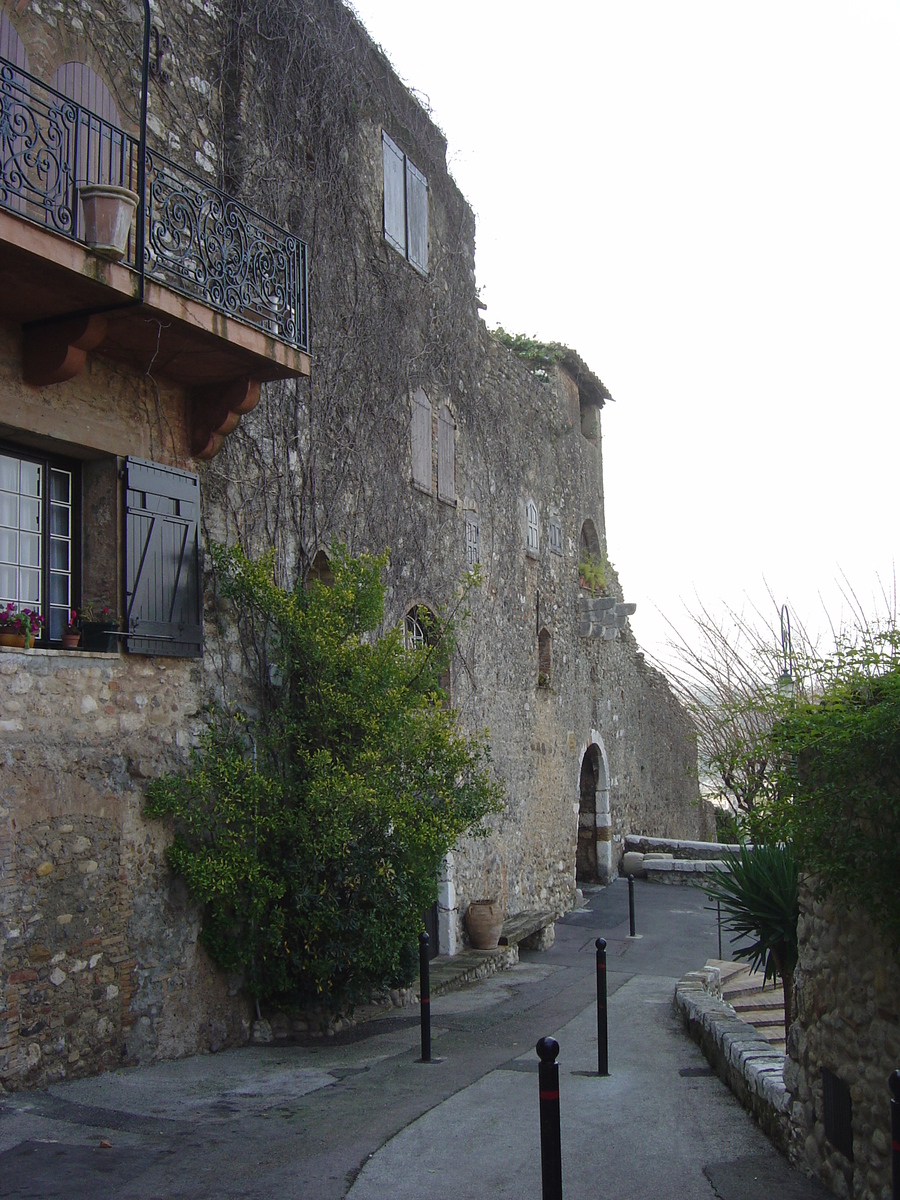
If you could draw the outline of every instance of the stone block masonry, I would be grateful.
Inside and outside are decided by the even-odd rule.
[[[196,915],[166,892],[163,834],[140,817],[145,778],[180,764],[196,721],[201,671],[184,662],[53,651],[0,652],[0,1086],[15,1088],[156,1057],[244,1040],[246,1008],[196,945]]]
[[[849,911],[838,901],[817,902],[807,893],[802,898],[799,928],[800,957],[795,976],[795,1020],[788,1037],[785,1082],[790,1094],[794,1157],[818,1175],[836,1194],[854,1200],[889,1200],[891,1193],[890,1131],[888,1077],[900,1064],[900,962],[897,951],[860,911]],[[849,1097],[851,1145],[841,1150],[826,1123],[823,1069]]]

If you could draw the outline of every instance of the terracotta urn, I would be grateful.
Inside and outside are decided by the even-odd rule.
[[[93,184],[80,187],[80,193],[84,222],[85,240],[94,252],[102,257],[115,261],[122,259],[126,252],[128,237],[139,197],[129,189],[113,185]]]
[[[471,901],[465,915],[465,926],[471,944],[474,949],[492,949],[497,947],[500,934],[502,930],[504,916],[502,906],[499,900],[487,900]]]

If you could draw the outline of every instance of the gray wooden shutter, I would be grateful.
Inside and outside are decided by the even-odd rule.
[[[193,474],[137,459],[126,460],[126,609],[127,649],[132,652],[193,658],[202,655],[201,580],[198,525],[200,510],[199,478]]]
[[[439,412],[438,421],[438,497],[441,501],[456,503],[455,483],[455,423],[448,407],[444,405]]]
[[[431,494],[432,490],[432,407],[424,391],[420,388],[414,395],[411,432],[412,448],[412,476],[414,485]]]
[[[5,15],[0,14],[0,55],[15,67],[27,72],[29,70],[27,54],[23,44],[17,32]],[[16,79],[20,86],[26,86],[26,81],[18,78]]]
[[[410,263],[425,274],[428,269],[428,187],[426,178],[407,158],[406,163],[406,209],[407,231],[407,256]]]
[[[383,132],[384,216],[384,234],[389,243],[402,254],[406,255],[406,214],[404,168],[404,155],[388,135]]]
[[[76,184],[112,184],[118,186],[134,187],[135,181],[128,178],[124,140],[119,113],[110,91],[96,73],[83,62],[70,61],[57,68],[50,80],[51,86],[79,105],[78,124],[78,160],[75,168]],[[76,237],[83,238],[84,234],[81,204],[75,201]]]
[[[3,200],[3,206],[23,213],[27,211],[26,198],[31,194],[32,184],[36,183],[35,190],[39,196],[45,193],[39,167],[28,162],[27,167],[22,152],[25,148],[27,133],[32,126],[25,107],[15,101],[30,93],[30,82],[18,71],[29,72],[29,64],[26,50],[14,27],[5,15],[0,14],[0,55],[16,69],[12,74],[13,85],[4,105],[6,154],[16,165],[16,171],[8,170],[4,182],[6,193]],[[18,174],[25,166],[24,177]]]

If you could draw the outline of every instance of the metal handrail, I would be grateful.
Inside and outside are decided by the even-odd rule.
[[[146,276],[304,351],[309,349],[307,263],[306,244],[206,180],[158,153],[145,153],[144,263]],[[140,154],[139,141],[7,60],[0,57],[0,207],[79,242],[85,241],[77,187],[86,183],[109,183],[137,189]],[[126,249],[124,263],[136,270],[134,236]]]

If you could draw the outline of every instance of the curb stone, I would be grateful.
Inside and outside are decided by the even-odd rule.
[[[721,999],[721,984],[716,967],[686,974],[677,984],[673,1004],[688,1033],[700,1046],[715,1071],[778,1147],[787,1153],[790,1140],[789,1118],[790,1095],[784,1085],[785,1055],[768,1044],[753,1026],[741,1020],[732,1007]]]

